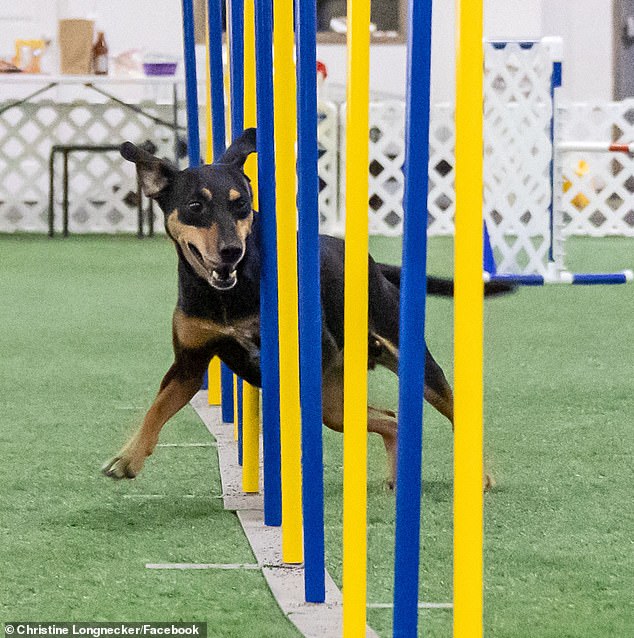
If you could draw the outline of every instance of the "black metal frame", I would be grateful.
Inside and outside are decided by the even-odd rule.
[[[62,209],[63,219],[62,233],[63,237],[69,237],[69,193],[68,160],[69,154],[76,152],[89,152],[94,153],[119,151],[119,145],[52,145],[49,157],[49,191],[48,232],[49,237],[55,237],[55,199],[54,195],[55,181],[55,155],[61,152],[63,159],[63,192]],[[138,222],[137,237],[144,238],[143,211],[143,195],[141,190],[140,183],[137,178],[137,206]],[[152,200],[149,200],[148,213],[148,236],[154,236],[154,213]]]

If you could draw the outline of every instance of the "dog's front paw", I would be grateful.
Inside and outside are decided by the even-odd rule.
[[[106,463],[102,468],[102,473],[107,476],[116,480],[123,479],[134,479],[142,469],[145,458],[137,455],[132,455],[126,452],[122,452]]]

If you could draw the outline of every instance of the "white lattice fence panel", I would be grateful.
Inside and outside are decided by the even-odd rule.
[[[369,231],[371,235],[396,236],[402,234],[403,211],[402,204],[404,180],[402,170],[404,162],[404,126],[405,108],[403,102],[396,101],[372,102],[369,109],[369,186],[368,201]],[[341,193],[340,199],[344,220],[345,218],[345,172],[342,168],[340,176]],[[343,130],[341,135],[342,159],[342,167],[345,165],[346,150],[345,145],[345,134]],[[345,125],[345,104],[342,108],[341,124]]]
[[[404,186],[403,168],[405,151],[404,140],[404,124],[405,108],[403,102],[389,101],[371,103],[369,115],[369,232],[374,235],[397,236],[402,233],[403,213],[402,201]],[[430,144],[428,208],[429,214],[428,231],[429,235],[448,235],[453,233],[453,218],[455,203],[453,175],[455,138],[454,134],[453,109],[448,105],[434,105],[430,115]],[[342,157],[340,175],[341,192],[340,197],[340,227],[343,234],[345,191],[345,133],[342,129],[340,146]],[[345,120],[345,105],[341,117],[342,127]]]
[[[539,42],[528,48],[515,42],[499,48],[489,44],[485,50],[484,163],[484,187],[485,217],[499,272],[544,273],[550,241],[549,224],[549,207],[551,199],[550,170],[552,151],[550,132],[552,114],[551,87],[552,63],[548,49]]]
[[[320,229],[323,234],[339,235],[343,233],[343,221],[339,217],[339,143],[339,106],[332,102],[320,102],[318,106],[318,157]]]
[[[564,235],[586,235],[598,237],[613,235],[634,236],[634,156],[622,153],[611,153],[559,151],[559,160],[565,192],[560,193]],[[617,103],[595,104],[570,104],[559,111],[561,138],[567,141],[593,141],[623,143],[632,143],[634,139],[634,98]]]
[[[158,147],[157,155],[173,156],[173,136],[171,130],[114,103],[92,104],[81,102],[66,104],[43,101],[12,108],[0,115],[0,232],[29,231],[46,232],[48,223],[48,160],[51,147],[56,144],[112,145],[128,140],[139,143],[149,139]],[[75,153],[69,156],[69,224],[71,232],[134,232],[137,226],[136,199],[136,180],[133,166],[113,152],[100,155]],[[56,229],[61,225],[62,165],[60,158],[55,165]],[[168,120],[172,117],[171,106],[142,104],[143,110]]]
[[[454,173],[455,159],[455,118],[454,108],[446,103],[432,106],[430,117],[430,128],[428,212],[428,235],[452,235],[454,231],[455,197]]]
[[[404,104],[400,102],[385,102],[370,104],[369,159],[369,233],[389,236],[400,235],[402,231],[402,219],[403,215],[402,202],[404,180],[402,170],[405,152],[404,141]]]

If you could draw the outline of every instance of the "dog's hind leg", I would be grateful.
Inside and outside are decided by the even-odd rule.
[[[454,423],[454,412],[453,393],[441,367],[437,363],[432,356],[428,349],[426,349],[425,373],[424,386],[424,396],[425,400],[450,421],[453,431]]]
[[[151,455],[158,441],[159,434],[164,424],[183,407],[187,404],[201,386],[202,379],[210,357],[206,351],[183,351],[178,354],[176,360],[164,377],[156,398],[147,413],[140,427],[118,454],[107,463],[102,470],[105,475],[115,479],[134,478],[141,470],[147,456]]]
[[[434,359],[430,352],[426,349],[424,388],[424,399],[441,414],[447,418],[454,429],[454,402],[452,389],[447,380],[442,369]],[[398,375],[398,350],[390,341],[372,332],[370,336],[370,346],[375,358],[370,365],[380,364]],[[494,486],[495,482],[485,465],[483,469],[483,487],[485,491]]]
[[[387,483],[389,488],[393,490],[396,479],[397,445],[397,423],[396,414],[390,410],[386,410],[368,406],[368,432],[375,432],[382,436],[387,455],[388,475]]]
[[[441,368],[435,361],[427,350],[425,373],[425,378],[424,397],[430,404],[450,421],[452,426],[452,430],[454,430],[454,406],[453,393],[451,387],[447,381]],[[486,491],[496,484],[491,474],[487,469],[485,463],[483,469],[483,489]]]
[[[343,370],[342,361],[330,366],[323,377],[322,390],[322,408],[324,424],[331,429],[343,433]],[[397,427],[396,416],[394,412],[368,406],[368,412],[367,431],[380,434],[383,440],[387,455],[388,471],[388,485],[392,488],[395,482],[397,437]]]

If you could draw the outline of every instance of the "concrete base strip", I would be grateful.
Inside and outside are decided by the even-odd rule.
[[[261,476],[260,478],[260,494],[245,494],[242,490],[242,469],[238,464],[238,444],[234,439],[233,426],[222,422],[220,407],[208,405],[205,391],[199,391],[190,402],[209,431],[216,440],[219,462],[224,504],[225,509],[233,511],[248,509],[263,510],[263,498],[261,494],[263,488]]]
[[[205,570],[209,569],[214,570],[259,570],[262,568],[257,564],[226,564],[204,563],[148,563],[144,566],[148,569],[167,570]]]
[[[339,638],[342,634],[342,594],[330,576],[326,571],[326,602],[322,604],[305,603],[304,598],[304,580],[303,567],[283,564],[281,558],[281,528],[265,526],[263,520],[263,501],[261,495],[246,495],[241,492],[241,472],[237,462],[237,445],[234,440],[232,426],[222,423],[221,414],[219,407],[208,406],[206,392],[199,392],[190,402],[217,442],[225,509],[235,510],[251,546],[258,564],[262,566],[262,572],[277,602],[284,613],[306,638]],[[373,630],[367,627],[366,638],[379,638]]]
[[[304,599],[304,574],[303,567],[283,564],[281,560],[281,528],[264,526],[262,513],[257,511],[238,511],[237,514],[258,562],[263,565],[262,572],[280,608],[306,638],[339,638],[342,634],[342,594],[328,573],[325,574],[326,586],[326,602],[322,604],[306,603]],[[367,638],[379,638],[373,630],[367,627],[366,634]]]

